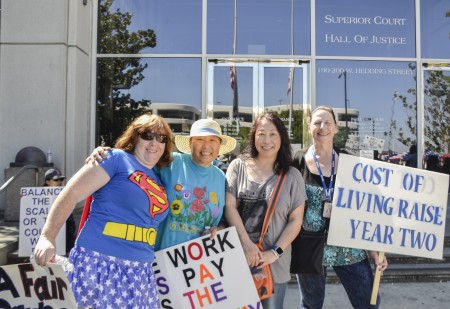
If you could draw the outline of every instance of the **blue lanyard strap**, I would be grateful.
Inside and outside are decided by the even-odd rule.
[[[312,148],[312,152],[315,163],[321,179],[323,188],[324,190],[326,201],[331,201],[331,195],[333,188],[333,183],[335,164],[335,152],[333,148],[332,152],[332,165],[330,181],[329,188],[327,189],[323,174],[320,167],[318,160],[315,153],[314,148]]]

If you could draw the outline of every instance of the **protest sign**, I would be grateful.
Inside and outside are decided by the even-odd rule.
[[[20,192],[21,196],[20,201],[20,214],[19,237],[19,250],[18,255],[21,257],[28,257],[33,253],[35,245],[36,245],[52,205],[54,201],[61,191],[62,191],[63,187],[23,187]],[[65,243],[66,229],[64,224],[61,228],[56,238],[56,253],[60,255],[65,255]]]
[[[161,304],[161,308],[186,309],[204,308],[225,309],[231,308],[236,309],[244,308],[249,309],[262,309],[241,244],[234,226],[218,232],[215,238],[211,240],[209,235],[156,252],[154,267]]]
[[[332,245],[386,252],[437,259],[442,259],[446,216],[449,178],[447,174],[434,173],[424,170],[341,154],[339,158],[339,169],[337,175],[333,198],[328,240],[328,244]]]
[[[366,135],[364,139],[363,145],[365,146],[365,149],[376,150],[377,150],[380,152],[382,151],[384,146],[385,140],[371,136]]]
[[[345,146],[345,148],[350,150],[355,151],[360,149],[360,144],[358,140],[353,137],[355,136],[350,136],[349,139],[347,139]]]
[[[17,264],[4,266],[0,266],[0,308],[37,308],[41,309],[64,308],[77,308],[76,302],[69,282],[61,265],[49,263],[45,266],[39,266],[36,264],[27,263],[25,264]]]
[[[373,159],[374,159],[374,151],[372,150],[367,150],[361,149],[359,152],[359,156],[364,158]]]

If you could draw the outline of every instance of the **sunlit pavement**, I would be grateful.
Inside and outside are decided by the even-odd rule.
[[[421,282],[415,283],[383,283],[381,278],[380,290],[381,300],[380,309],[414,309],[418,308],[435,309],[446,309],[450,308],[450,282],[437,282],[425,283]],[[332,309],[336,308],[343,309],[352,308],[345,291],[342,285],[338,284],[328,284],[326,287],[326,295],[323,309]],[[288,287],[284,307],[285,309],[298,308],[300,302],[298,289],[296,284],[293,280]]]

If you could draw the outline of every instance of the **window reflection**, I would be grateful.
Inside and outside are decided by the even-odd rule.
[[[298,68],[280,67],[266,67],[264,70],[264,108],[265,112],[270,112],[276,114],[284,123],[290,135],[292,144],[303,145],[303,101],[304,93],[303,69]]]
[[[294,14],[293,18],[294,28],[291,32],[291,16],[292,0],[241,0],[237,1],[237,7],[235,13],[234,1],[208,0],[208,29],[207,38],[208,42],[207,52],[211,54],[232,54],[234,42],[234,20],[236,15],[236,26],[237,30],[236,37],[236,54],[260,54],[291,55],[293,47],[295,55],[310,55],[310,0],[294,0]],[[292,48],[292,39],[295,44]]]
[[[136,0],[99,0],[99,44],[98,49],[99,53],[112,54],[162,53],[197,53],[201,53],[201,42],[202,0],[182,0],[160,1]]]
[[[416,86],[416,69],[414,63],[404,62],[355,61],[324,61],[317,61],[317,105],[327,105],[333,107],[336,113],[340,129],[335,138],[336,145],[341,148],[349,149],[358,154],[359,150],[374,150],[385,159],[395,154],[408,152],[409,147],[417,142],[416,121],[417,117]],[[344,71],[346,75],[346,80],[342,79]],[[346,125],[348,129],[347,135]]]
[[[450,135],[449,127],[450,121],[449,107],[450,93],[450,71],[434,70],[428,70],[424,72],[424,112],[425,124],[424,122],[425,143],[426,149],[440,154],[445,153],[449,153]]]
[[[189,58],[154,58],[150,59],[140,58],[98,58],[97,110],[99,127],[98,143],[112,144],[133,118],[145,111],[151,111],[155,113],[165,112],[169,116],[175,113],[179,116],[184,117],[190,121],[184,122],[188,127],[191,120],[199,119],[201,108],[201,59]]]
[[[448,1],[440,0],[425,1],[421,0],[421,38],[422,56],[427,58],[446,59],[450,59],[450,7]]]
[[[157,112],[170,121],[174,132],[188,132],[191,123],[200,117],[202,109],[207,109],[207,114],[226,124],[233,120],[233,92],[230,88],[230,72],[228,66],[214,68],[214,97],[202,107],[201,58],[132,58],[137,54],[202,54],[202,2],[206,3],[207,14],[206,43],[207,54],[233,54],[235,13],[237,19],[236,54],[267,55],[267,60],[283,55],[311,55],[310,0],[238,0],[235,12],[234,1],[212,0],[182,0],[160,1],[134,0],[99,0],[98,53],[97,102],[99,124],[98,141],[111,145],[130,120],[143,111]],[[412,62],[317,60],[316,105],[330,105],[335,109],[341,129],[336,138],[337,145],[355,150],[368,149],[377,150],[385,158],[401,161],[401,156],[417,143],[416,66]],[[340,0],[337,6],[335,0],[316,0],[316,48],[318,56],[397,57],[406,58],[415,57],[415,0],[364,2],[353,0]],[[290,97],[286,94],[289,68],[265,68],[262,89],[258,77],[262,70],[239,66],[237,72],[239,79],[239,133],[246,137],[244,129],[250,126],[255,115],[269,109],[286,113]],[[448,102],[448,71],[430,70],[424,74],[424,114],[425,146],[428,152],[449,153],[449,137],[440,123],[448,123],[449,119],[437,117],[439,110],[443,115],[447,108],[443,102]],[[437,59],[450,59],[450,41],[449,37],[450,11],[446,1],[438,0],[427,1],[421,0],[421,37],[422,56]],[[300,143],[302,133],[302,103],[307,101],[302,97],[302,90],[309,80],[295,79],[293,129],[294,142]],[[291,29],[291,7],[294,3],[293,33]],[[232,128],[224,127],[224,131],[236,135]],[[279,115],[289,121],[289,115]],[[118,54],[117,58],[105,57]]]

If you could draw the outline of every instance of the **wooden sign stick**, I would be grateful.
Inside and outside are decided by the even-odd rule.
[[[381,270],[378,268],[378,264],[376,270],[375,275],[372,292],[370,304],[373,305],[375,305],[377,301],[378,292],[379,288],[381,274]],[[378,256],[380,262],[384,260],[385,256],[385,254],[384,252],[380,252],[379,251]]]

